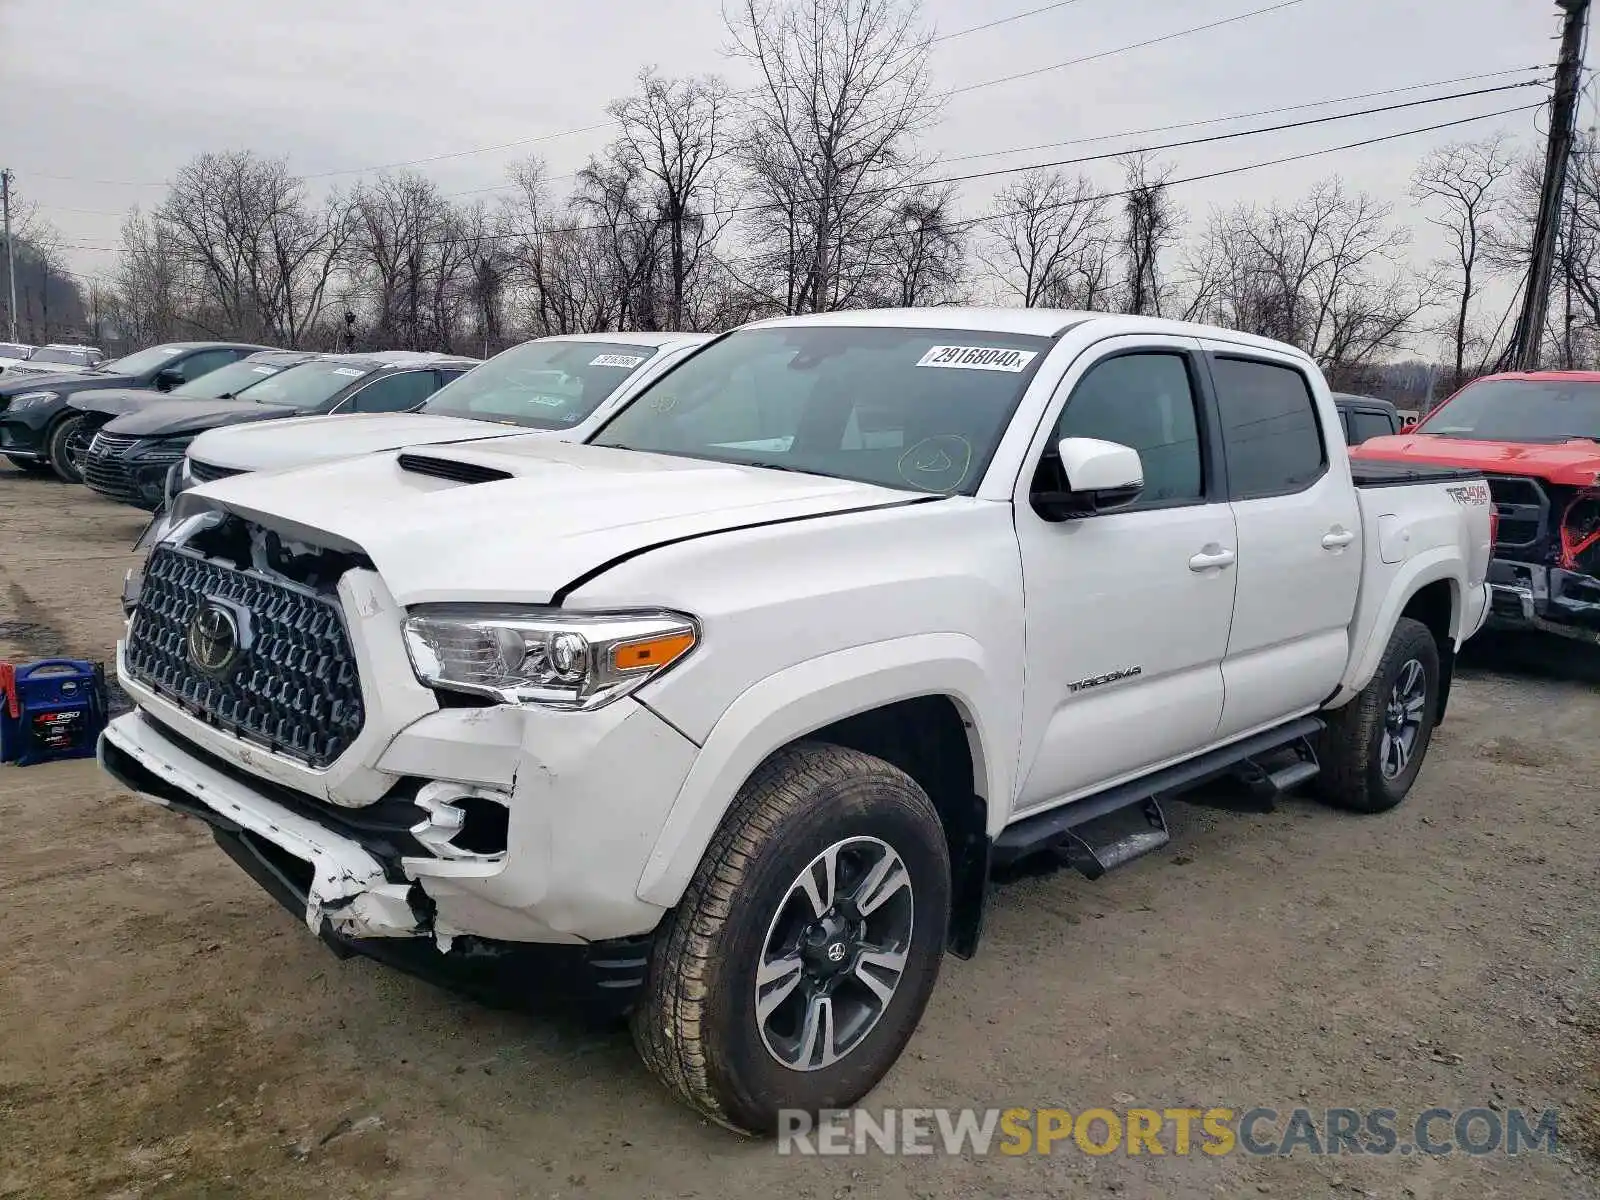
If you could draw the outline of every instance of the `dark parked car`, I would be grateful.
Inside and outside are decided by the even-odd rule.
[[[182,458],[189,443],[202,432],[225,426],[290,417],[337,413],[401,412],[415,407],[444,385],[477,365],[477,360],[442,355],[389,352],[369,355],[319,355],[278,372],[231,399],[205,400],[161,398],[110,420],[95,435],[84,461],[84,483],[110,499],[153,511],[162,504],[168,470]]]
[[[88,390],[112,388],[166,392],[267,347],[237,343],[191,342],[167,344],[142,350],[81,373],[37,374],[13,377],[16,367],[0,378],[0,450],[14,465],[31,472],[53,471],[67,482],[81,482],[78,460],[88,443],[82,432],[84,414],[70,408],[67,398]]]
[[[1344,432],[1347,445],[1358,445],[1373,437],[1393,435],[1401,430],[1401,420],[1397,408],[1390,402],[1374,397],[1334,392],[1334,398]]]

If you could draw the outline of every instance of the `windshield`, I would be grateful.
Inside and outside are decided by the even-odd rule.
[[[97,368],[99,373],[112,374],[141,375],[159,368],[168,360],[182,352],[182,346],[158,346],[139,351],[116,360],[103,364]]]
[[[252,387],[247,395],[249,399],[262,403],[304,409],[317,407],[360,378],[372,373],[374,366],[354,366],[332,360],[312,360],[284,370]]]
[[[1436,436],[1515,442],[1557,442],[1573,438],[1600,439],[1600,383],[1552,380],[1485,380],[1468,385],[1418,426],[1415,432]]]
[[[497,355],[444,387],[419,408],[419,412],[549,429],[565,428],[583,420],[658,352],[658,347],[606,342],[549,340],[526,343]]]
[[[34,351],[27,360],[31,364],[54,364],[84,366],[92,364],[95,360],[93,353],[86,350],[55,348],[41,348]]]
[[[33,348],[24,344],[6,343],[0,342],[0,357],[20,359],[25,358]]]
[[[167,394],[168,398],[220,399],[233,396],[284,370],[281,366],[245,361],[238,361],[209,372],[194,380],[173,389]]]
[[[706,347],[642,391],[593,438],[592,444],[806,472],[937,494],[974,492],[1017,403],[1051,344],[1048,338],[972,331],[812,326],[738,331]]]

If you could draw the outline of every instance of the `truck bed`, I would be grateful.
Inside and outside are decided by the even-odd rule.
[[[1483,478],[1482,471],[1411,461],[1364,460],[1352,458],[1350,463],[1354,483],[1359,488],[1374,488],[1433,483],[1448,483]]]

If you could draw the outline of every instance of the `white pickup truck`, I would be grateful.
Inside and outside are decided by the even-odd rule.
[[[1379,813],[1406,797],[1445,709],[1456,651],[1483,624],[1492,523],[1487,486],[1470,472],[1399,466],[1353,475],[1327,383],[1296,349],[1216,328],[1086,313],[938,309],[847,313],[755,323],[710,342],[644,388],[583,445],[530,436],[411,450],[203,485],[177,499],[175,528],[151,551],[117,665],[135,708],[104,733],[100,761],[125,786],[210,824],[221,846],[331,946],[421,968],[524,958],[562,985],[629,1010],[641,1054],[668,1087],[714,1120],[743,1131],[772,1132],[782,1110],[849,1106],[884,1077],[917,1026],[946,952],[973,954],[991,879],[1024,859],[1058,861],[1095,876],[1168,842],[1162,806],[1176,796],[1261,805],[1303,783],[1345,808]]]

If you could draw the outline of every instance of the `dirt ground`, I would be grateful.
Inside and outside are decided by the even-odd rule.
[[[1069,1147],[1048,1157],[792,1158],[710,1127],[674,1104],[639,1066],[624,1032],[474,1004],[364,960],[338,961],[224,857],[201,827],[122,793],[88,761],[0,771],[0,1194],[4,1197],[835,1197],[1404,1197],[1422,1200],[1600,1196],[1594,1120],[1600,1098],[1600,1039],[1591,1023],[1600,991],[1600,897],[1593,883],[1600,835],[1600,666],[1594,656],[1486,640],[1471,656],[1418,788],[1396,813],[1357,819],[1297,800],[1266,816],[1176,805],[1173,847],[1095,883],[1064,873],[999,889],[978,958],[948,961],[931,1007],[906,1056],[868,1105],[958,1106],[1396,1108],[1404,1121],[1431,1106],[1560,1109],[1559,1152],[1487,1157],[1091,1157]],[[60,653],[109,661],[119,628],[118,588],[143,517],[89,492],[0,468],[0,660]]]

